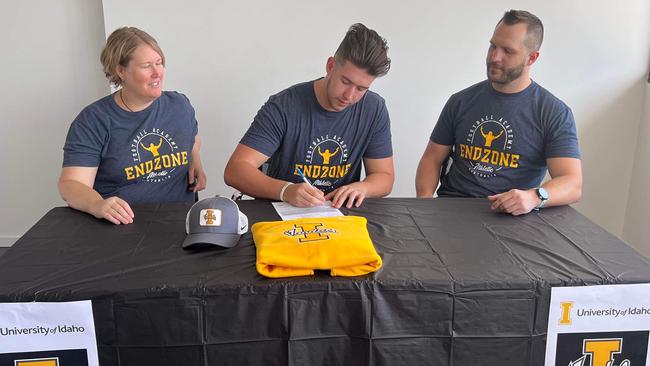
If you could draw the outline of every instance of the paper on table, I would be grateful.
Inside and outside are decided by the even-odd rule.
[[[0,322],[3,330],[0,334],[0,349],[2,364],[21,365],[59,365],[57,358],[78,359],[79,363],[91,366],[99,365],[98,359],[97,342],[91,300],[70,302],[44,302],[0,303]]]
[[[273,202],[273,206],[283,221],[302,218],[324,217],[343,216],[343,213],[338,209],[331,207],[331,201],[326,201],[324,205],[313,207],[301,208],[293,206],[285,202]]]

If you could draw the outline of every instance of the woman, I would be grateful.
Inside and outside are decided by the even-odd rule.
[[[117,224],[132,223],[135,216],[129,204],[156,202],[194,202],[195,193],[205,188],[206,180],[199,154],[200,144],[194,110],[186,97],[181,93],[162,91],[165,60],[164,55],[154,38],[145,32],[133,27],[125,27],[116,30],[110,35],[100,57],[104,72],[110,82],[120,89],[116,92],[97,101],[86,107],[72,123],[65,142],[63,166],[58,185],[61,196],[71,207]]]

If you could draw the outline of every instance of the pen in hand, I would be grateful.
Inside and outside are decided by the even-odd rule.
[[[300,168],[296,168],[300,176],[304,182],[311,186],[313,186],[311,182],[307,179]]]
[[[305,176],[303,172],[300,168],[296,167],[297,172],[305,183],[312,187],[314,187],[310,189],[316,188],[316,192],[318,192],[318,196],[313,193],[308,193],[312,196],[312,200],[315,199],[321,202],[319,204],[323,204],[324,200],[323,194],[321,190],[313,186],[313,185]],[[314,204],[316,203],[315,201]]]

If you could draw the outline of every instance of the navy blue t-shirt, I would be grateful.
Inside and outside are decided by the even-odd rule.
[[[441,179],[441,185],[438,191],[438,196],[459,196],[482,197],[515,189],[529,189],[539,186],[546,173],[546,159],[560,157],[580,158],[574,118],[569,107],[545,89],[534,82],[521,92],[510,94],[500,93],[486,80],[452,95],[443,109],[430,138],[432,142],[453,147],[451,168]]]
[[[197,124],[194,110],[186,96],[176,92],[165,92],[144,110],[129,113],[118,106],[111,95],[105,97],[84,108],[70,126],[64,148],[63,167],[98,167],[93,188],[104,198],[118,196],[131,204],[140,203],[169,202],[194,202],[194,193],[188,190],[188,172],[194,140],[197,133]]]
[[[314,90],[314,81],[295,85],[275,95],[271,96],[258,112],[252,124],[240,142],[270,157],[268,175],[275,178],[297,183],[302,181],[296,168],[300,168],[313,185],[327,193],[341,186],[360,180],[361,167],[363,158],[378,159],[392,156],[390,121],[384,98],[369,90],[360,101],[339,112],[326,111],[318,102]]]

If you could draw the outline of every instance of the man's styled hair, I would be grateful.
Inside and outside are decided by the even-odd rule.
[[[120,86],[122,81],[115,71],[118,65],[126,67],[131,59],[133,53],[139,45],[148,45],[161,56],[163,67],[165,64],[165,58],[163,52],[154,38],[147,33],[135,27],[123,27],[117,29],[108,37],[107,42],[101,54],[100,59],[105,75],[110,82],[116,86]]]
[[[520,10],[510,10],[505,13],[497,25],[502,22],[507,25],[513,25],[523,23],[527,25],[527,36],[525,44],[531,51],[539,51],[543,40],[544,30],[541,20],[536,16],[528,11]]]
[[[356,23],[351,26],[345,36],[334,55],[335,60],[342,64],[346,61],[349,61],[357,67],[365,70],[371,76],[378,77],[386,75],[390,68],[391,61],[387,55],[388,48],[386,40],[379,35],[376,31],[369,29],[361,23]]]

